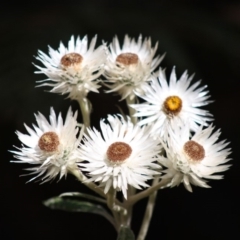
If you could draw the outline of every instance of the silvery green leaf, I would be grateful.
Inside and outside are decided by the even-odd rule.
[[[58,197],[75,197],[84,198],[95,201],[102,203],[106,203],[106,200],[92,195],[78,192],[66,192],[68,193],[63,193]]]
[[[52,209],[57,210],[61,210],[71,212],[81,212],[92,213],[100,215],[106,218],[109,222],[113,224],[114,228],[115,227],[115,223],[113,217],[100,205],[99,205],[84,201],[80,201],[71,199],[67,199],[59,197],[53,197],[43,202],[44,205]]]

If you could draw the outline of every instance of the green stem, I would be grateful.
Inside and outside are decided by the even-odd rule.
[[[86,98],[81,98],[83,99],[79,99],[78,102],[81,110],[83,121],[84,124],[86,128],[89,127],[90,127],[90,112],[91,114],[90,104],[89,100]]]
[[[72,170],[71,169],[71,173],[82,183],[87,187],[89,188],[101,196],[106,199],[107,197],[107,196],[102,189],[97,186],[97,185],[92,182],[86,182],[87,178],[82,174],[80,170],[76,169]],[[123,209],[124,209],[123,203],[121,203],[116,197],[115,200],[116,208]]]
[[[132,214],[133,206],[131,206],[127,208],[127,213],[126,222],[126,226],[130,227],[132,218]]]
[[[100,188],[92,182],[84,182],[88,179],[81,173],[81,171],[77,169],[73,170],[70,172],[81,182],[86,186],[104,198],[106,198],[106,196],[102,189]]]
[[[147,233],[150,223],[152,216],[152,215],[154,208],[157,195],[157,190],[154,191],[149,197],[145,212],[141,227],[139,232],[137,240],[144,240],[147,234]],[[155,178],[152,185],[153,186],[158,183],[159,178]]]
[[[110,189],[107,195],[107,205],[108,207],[111,211],[113,215],[115,222],[115,224],[117,232],[120,230],[120,225],[121,225],[119,213],[115,208],[115,206],[116,192],[117,191],[112,188],[113,189]]]
[[[126,101],[129,112],[130,117],[133,124],[136,125],[137,123],[137,117],[134,116],[134,115],[136,112],[136,110],[128,105],[133,104],[135,104],[137,99],[136,95],[135,94],[133,95],[129,95],[126,99]],[[132,206],[128,206],[127,209],[127,217],[126,222],[127,226],[130,226],[132,217]],[[128,198],[130,197],[136,193],[136,189],[132,186],[129,186],[128,193]]]
[[[129,205],[125,204],[128,206],[126,208],[127,212],[127,213],[124,217],[123,215],[123,219],[124,225],[130,227],[131,223],[132,215],[133,205]],[[128,190],[127,191],[127,196],[128,198],[134,195],[136,190],[133,186],[129,186]],[[124,199],[124,201],[123,206],[126,202],[127,203],[128,200]]]
[[[116,192],[113,188],[111,189],[110,189],[107,195],[107,204],[110,210],[113,210],[116,196]]]
[[[124,205],[125,205],[126,209],[129,206],[133,205],[140,200],[144,198],[149,196],[149,195],[153,193],[160,188],[165,186],[169,183],[170,179],[164,179],[162,180],[156,184],[145,190],[132,196],[127,200],[129,201],[126,201]]]
[[[127,105],[129,112],[130,117],[133,124],[136,124],[137,122],[137,117],[134,116],[134,115],[136,112],[136,110],[128,105],[133,104],[135,104],[137,99],[136,96],[137,95],[131,95],[127,97],[126,100]]]
[[[115,220],[117,231],[120,231],[121,225],[126,225],[125,220],[127,216],[128,213],[126,209],[116,203],[120,202],[116,199],[116,190],[112,188],[113,189],[110,189],[107,195],[107,205],[112,212],[113,215]]]

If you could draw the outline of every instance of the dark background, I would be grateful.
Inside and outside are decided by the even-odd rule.
[[[14,150],[13,145],[21,146],[14,131],[26,132],[23,123],[30,125],[35,122],[33,113],[39,111],[48,116],[51,105],[57,112],[61,111],[65,114],[70,105],[77,109],[77,104],[59,95],[46,92],[46,88],[35,88],[37,80],[45,79],[43,75],[35,75],[32,62],[40,64],[35,58],[38,48],[47,53],[49,45],[57,50],[60,40],[66,45],[71,35],[82,37],[87,34],[90,40],[97,33],[99,45],[103,39],[109,43],[116,33],[121,40],[126,32],[132,37],[138,37],[140,33],[145,37],[151,36],[153,44],[159,41],[159,54],[168,53],[160,66],[166,67],[168,76],[174,64],[179,77],[187,68],[190,74],[196,73],[194,80],[203,79],[203,84],[207,84],[214,102],[206,108],[214,114],[216,127],[222,129],[221,139],[228,139],[233,152],[230,170],[224,173],[224,180],[210,182],[212,189],[193,187],[193,193],[187,192],[182,186],[160,191],[158,197],[147,240],[172,239],[179,237],[186,239],[240,239],[240,219],[239,174],[240,166],[238,153],[240,132],[239,122],[240,76],[239,64],[240,56],[240,1],[190,1],[185,0],[131,1],[104,0],[74,2],[70,0],[61,5],[58,1],[50,1],[45,5],[39,1],[32,3],[8,1],[8,5],[1,5],[0,12],[0,130],[1,141],[0,148],[1,155],[0,169],[0,239],[38,239],[116,239],[115,229],[102,217],[83,213],[69,213],[58,211],[51,211],[42,205],[43,200],[67,191],[89,191],[71,176],[64,180],[40,185],[36,183],[24,184],[30,177],[18,177],[24,173],[23,165],[10,163],[14,156],[7,150]],[[118,96],[106,95],[101,90],[101,94],[88,94],[93,106],[92,122],[97,128],[100,119],[110,113],[118,113],[117,104],[125,109],[125,102],[118,102]],[[140,225],[146,201],[142,201],[134,209],[133,230],[136,234]]]

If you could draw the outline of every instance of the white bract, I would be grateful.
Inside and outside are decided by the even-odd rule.
[[[127,34],[125,36],[122,48],[120,46],[119,41],[117,37],[115,37],[110,45],[110,50],[108,56],[104,75],[107,79],[107,83],[108,82],[112,84],[105,84],[111,89],[107,92],[117,92],[121,95],[122,99],[124,99],[129,96],[132,97],[135,95],[134,91],[139,92],[137,93],[142,94],[145,92],[145,88],[148,84],[151,74],[161,62],[164,56],[158,56],[154,58],[154,56],[157,50],[158,42],[153,49],[152,47],[150,38],[146,38],[143,40],[141,34],[136,42],[134,38],[132,40]]]
[[[78,147],[83,133],[79,134],[79,129],[77,121],[77,111],[73,116],[72,110],[69,108],[64,124],[61,114],[57,117],[52,107],[51,109],[49,118],[50,122],[40,113],[35,115],[38,126],[33,124],[33,130],[26,125],[25,126],[28,133],[27,135],[17,131],[16,133],[19,139],[23,144],[21,148],[17,148],[19,151],[12,151],[15,155],[14,157],[19,160],[14,162],[31,164],[33,167],[26,169],[37,175],[30,180],[31,181],[37,178],[44,182],[52,180],[59,174],[59,179],[67,175],[68,171],[77,169],[76,160],[79,161],[78,154]],[[78,133],[80,137],[76,137]]]
[[[104,64],[106,60],[106,48],[103,44],[94,50],[96,44],[97,36],[92,39],[88,48],[88,40],[86,35],[82,40],[78,37],[75,42],[73,35],[68,43],[68,47],[65,47],[61,42],[58,50],[54,50],[49,46],[49,56],[41,51],[38,52],[38,56],[36,59],[40,60],[46,68],[35,65],[39,70],[35,73],[42,73],[48,76],[48,79],[40,81],[38,82],[42,83],[38,86],[49,86],[53,88],[49,91],[51,92],[63,94],[68,94],[69,98],[78,100],[83,98],[87,95],[89,91],[98,92],[99,84],[98,86],[98,81],[94,81],[103,73],[104,68]]]
[[[230,154],[230,148],[225,147],[230,143],[224,140],[217,143],[220,134],[220,130],[213,133],[214,127],[210,126],[203,130],[201,125],[191,138],[189,128],[186,126],[176,132],[169,138],[165,147],[167,158],[160,156],[159,163],[168,168],[162,172],[167,173],[161,178],[170,178],[172,182],[168,185],[172,187],[180,184],[182,181],[187,191],[192,191],[191,184],[202,187],[211,187],[206,183],[206,179],[222,179],[223,175],[214,174],[225,171],[231,166],[224,164],[229,161],[228,155]]]
[[[144,96],[136,93],[138,95],[146,101],[145,103],[129,105],[138,112],[134,116],[141,117],[146,117],[139,122],[139,125],[149,124],[153,124],[152,132],[158,134],[166,140],[168,133],[174,132],[174,129],[182,126],[188,123],[191,131],[196,131],[200,123],[201,125],[208,126],[208,121],[212,121],[212,115],[206,110],[198,108],[206,105],[213,101],[207,100],[210,98],[209,91],[205,90],[207,86],[205,86],[198,88],[200,81],[190,86],[193,76],[188,77],[187,70],[183,74],[178,81],[176,76],[175,69],[173,67],[170,78],[169,85],[164,72],[161,68],[159,71],[158,77],[153,77],[150,86],[146,86],[146,91]]]
[[[88,135],[85,135],[84,144],[81,145],[80,150],[80,158],[87,161],[86,163],[80,163],[79,165],[83,171],[87,172],[90,177],[88,181],[100,182],[100,186],[104,187],[104,192],[107,193],[111,187],[117,190],[121,190],[125,198],[127,199],[127,194],[128,184],[138,189],[144,187],[148,187],[147,180],[152,179],[154,175],[159,174],[156,170],[160,168],[159,164],[157,163],[158,155],[161,149],[159,143],[150,137],[148,128],[136,126],[132,124],[129,118],[125,120],[121,117],[113,116],[109,115],[107,119],[107,124],[103,119],[100,124],[102,134],[95,129],[88,129]]]

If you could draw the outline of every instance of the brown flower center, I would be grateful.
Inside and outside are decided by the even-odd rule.
[[[167,97],[163,104],[163,108],[166,114],[175,115],[176,115],[181,111],[182,107],[182,100],[177,96],[170,96],[168,97]]]
[[[123,142],[116,142],[112,144],[111,144],[108,149],[107,152],[107,156],[109,161],[113,163],[118,163],[122,162],[128,158],[131,154],[132,152],[132,148],[127,144]]]
[[[205,156],[205,151],[202,145],[201,145],[194,141],[191,140],[185,143],[183,148],[185,152],[192,161],[201,161]]]
[[[54,132],[45,132],[40,138],[38,142],[38,145],[41,150],[48,152],[52,152],[57,150],[59,144],[60,144],[58,135]]]
[[[80,54],[76,53],[69,53],[65,55],[61,58],[61,65],[66,68],[72,66],[80,65],[83,60],[83,58]]]
[[[116,62],[124,65],[127,66],[135,64],[137,64],[139,60],[138,55],[137,55],[133,53],[123,53],[119,55],[118,55],[116,59]]]

